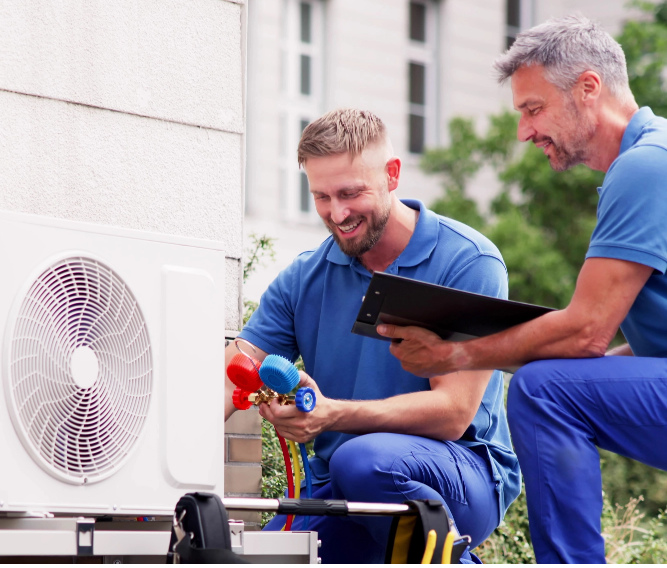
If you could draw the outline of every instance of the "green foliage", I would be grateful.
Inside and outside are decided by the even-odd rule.
[[[640,21],[628,21],[617,39],[622,46],[626,57],[630,86],[640,106],[650,106],[656,114],[667,117],[667,98],[665,94],[667,87],[667,75],[664,71],[667,67],[667,2],[656,2],[637,1],[632,4],[645,12],[648,19]]]
[[[472,120],[458,117],[451,120],[450,126],[451,146],[444,148],[439,148],[426,151],[422,159],[422,168],[428,172],[438,172],[444,175],[445,181],[444,185],[445,189],[457,189],[461,191],[465,188],[467,180],[478,171],[481,165],[479,158],[479,141],[474,131],[474,126]]]
[[[642,502],[639,506],[642,512],[651,517],[657,515],[667,505],[667,483],[665,472],[640,463],[634,460],[600,449],[602,467],[603,485],[611,503],[627,503],[634,497],[641,496]]]
[[[480,231],[485,226],[485,220],[479,211],[475,201],[465,196],[464,192],[455,188],[450,188],[445,190],[445,196],[430,204],[430,209],[439,214],[453,218],[466,224]]]
[[[272,261],[275,257],[275,252],[274,247],[275,239],[265,235],[259,236],[254,233],[249,235],[251,243],[250,248],[246,251],[247,256],[243,271],[243,281],[246,281],[250,274],[255,271],[257,267],[261,265],[264,257],[268,256]]]
[[[609,495],[605,492],[603,498],[603,510],[601,518],[602,531],[606,545],[605,549],[607,563],[622,564],[663,564],[667,562],[667,531],[665,527],[666,512],[660,509],[646,522],[646,514],[640,509],[640,504],[644,501],[643,497],[630,497],[624,506],[618,504],[612,505]],[[510,507],[503,521],[490,537],[474,551],[485,564],[531,564],[536,562],[530,539],[525,492],[522,486],[522,493]]]
[[[667,544],[664,525],[665,517],[664,511],[659,511],[657,515],[645,523],[645,514],[640,511],[638,505],[643,501],[642,497],[632,498],[623,507],[617,504],[613,506],[605,494],[602,517],[602,533],[605,538],[605,551],[607,563],[624,564],[664,564],[667,560]]]
[[[530,539],[525,491],[522,486],[522,492],[509,508],[503,521],[490,537],[479,546],[475,551],[484,564],[531,564],[536,562]]]
[[[245,282],[250,275],[263,263],[264,257],[268,256],[272,260],[275,258],[274,239],[265,235],[259,236],[254,233],[249,235],[251,243],[250,247],[246,252],[246,261],[243,268],[243,281]],[[254,311],[258,308],[258,303],[250,300],[244,300],[243,324],[245,325]]]
[[[499,178],[505,185],[505,190],[493,205],[493,211],[500,212],[507,207],[507,199],[512,188],[518,189],[521,198],[514,202],[521,211],[527,223],[540,229],[547,237],[552,247],[558,251],[574,270],[578,270],[583,262],[592,231],[595,225],[598,196],[596,188],[602,184],[604,174],[580,165],[564,172],[554,173],[548,161],[539,149],[531,145],[526,148],[520,159],[512,163],[508,163],[503,171],[499,172]]]
[[[517,300],[555,307],[565,307],[570,299],[576,277],[576,270],[566,259],[563,254],[555,245],[554,239],[548,231],[527,221],[522,211],[518,208],[511,208],[499,215],[494,223],[486,228],[485,233],[501,250],[508,268],[510,297]]]
[[[243,324],[245,325],[248,321],[254,312],[257,308],[259,304],[256,302],[245,299],[244,303]]]

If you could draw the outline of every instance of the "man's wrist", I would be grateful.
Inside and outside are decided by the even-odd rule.
[[[463,370],[470,370],[470,366],[472,361],[472,357],[469,351],[470,345],[470,342],[444,342],[445,344],[449,343],[449,349],[451,352],[450,358],[452,367],[447,369],[447,372],[453,372]]]

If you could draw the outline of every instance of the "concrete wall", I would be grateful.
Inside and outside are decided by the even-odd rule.
[[[225,327],[232,331],[240,329],[240,309],[245,156],[245,113],[246,3],[242,0],[0,0],[0,208],[126,228],[222,241],[226,254]],[[261,431],[256,411],[228,426],[226,491],[236,495],[256,495],[260,492]]]
[[[55,2],[48,0],[1,1],[0,6],[0,147],[0,208],[116,226],[224,241],[228,258],[227,277],[226,328],[238,329],[239,313],[238,293],[242,235],[244,141],[244,2],[231,0],[197,0],[189,3],[176,0],[66,0]]]

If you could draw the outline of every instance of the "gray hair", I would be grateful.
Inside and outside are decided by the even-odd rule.
[[[540,65],[545,68],[545,78],[560,90],[567,91],[573,87],[581,74],[586,71],[596,71],[611,93],[621,101],[634,100],[629,87],[625,55],[620,45],[596,23],[579,14],[574,14],[551,20],[520,33],[511,47],[495,61],[493,67],[497,71],[499,83],[503,83],[522,66]]]
[[[369,145],[377,141],[384,140],[386,136],[386,128],[382,120],[370,111],[351,109],[340,109],[329,112],[309,124],[304,130],[298,146],[297,155],[299,165],[303,165],[309,157],[320,157],[346,153],[350,153],[353,157],[359,154]]]

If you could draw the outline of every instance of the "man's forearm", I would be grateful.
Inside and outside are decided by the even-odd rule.
[[[383,400],[361,401],[333,401],[331,410],[332,422],[327,429],[349,433],[391,432],[423,436],[437,439],[456,440],[461,437],[472,421],[477,411],[491,375],[490,370],[458,373],[432,379],[433,389],[394,396]]]
[[[363,434],[377,432],[389,432],[416,435],[438,439],[459,439],[458,431],[447,417],[439,396],[429,391],[400,395],[383,400],[360,401],[332,400],[332,411],[335,418],[329,430],[355,434]]]
[[[544,315],[537,319],[514,327],[494,335],[460,343],[454,351],[454,368],[481,369],[495,368],[504,369],[516,368],[531,361],[542,359],[599,357],[604,354],[609,341],[603,334],[572,319],[566,311],[562,310]]]

